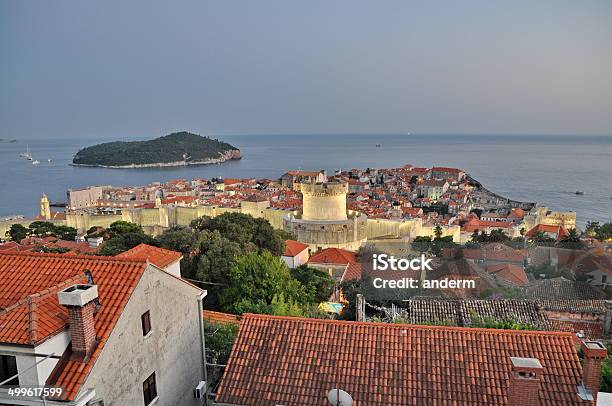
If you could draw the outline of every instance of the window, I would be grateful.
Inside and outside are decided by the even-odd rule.
[[[602,274],[601,279],[602,284],[606,284],[607,280],[607,275],[603,275]]]
[[[18,373],[16,363],[16,356],[0,355],[0,382],[3,382],[7,379],[17,374]],[[18,386],[19,382],[18,376],[12,380],[6,383],[5,385],[11,385]]]
[[[146,311],[141,317],[141,321],[142,327],[143,336],[145,336],[150,333],[151,329],[150,311]]]
[[[150,404],[157,396],[155,373],[154,371],[143,383],[143,387],[144,405],[146,406]]]

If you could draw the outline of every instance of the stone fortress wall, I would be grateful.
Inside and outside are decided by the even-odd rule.
[[[120,214],[95,214],[86,210],[69,211],[65,220],[53,219],[46,220],[58,225],[66,225],[76,228],[81,235],[94,226],[98,226],[108,228],[113,222],[121,220],[141,225],[147,234],[158,235],[168,228],[174,226],[187,226],[194,220],[202,216],[214,217],[226,212],[240,212],[268,220],[275,229],[284,229],[292,233],[301,241],[309,244],[314,249],[329,247],[335,247],[356,250],[368,240],[389,240],[407,241],[419,236],[434,236],[434,226],[423,225],[421,218],[401,219],[386,219],[368,218],[362,214],[346,209],[346,196],[348,189],[346,184],[331,181],[330,183],[309,183],[300,185],[304,194],[303,211],[271,208],[268,200],[242,200],[240,207],[231,208],[208,205],[189,207],[168,205],[151,208],[132,208],[122,209]],[[571,228],[576,227],[576,212],[553,212],[544,207],[536,207],[525,218],[525,228],[530,229],[539,224],[555,225]],[[5,236],[13,223],[27,226],[37,219],[7,219],[0,222],[0,236]],[[463,242],[459,225],[441,227],[444,236],[452,236],[455,242]],[[47,200],[45,207],[41,206],[41,215],[49,215]]]

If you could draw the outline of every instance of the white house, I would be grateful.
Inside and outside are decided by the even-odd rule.
[[[31,253],[0,253],[0,382],[12,379],[8,384],[23,386],[45,386],[62,389],[44,400],[37,396],[21,397],[10,396],[6,387],[0,389],[0,404],[17,405],[61,405],[65,406],[88,405],[172,405],[202,406],[205,400],[194,397],[194,390],[202,381],[206,381],[204,366],[204,346],[201,302],[206,292],[142,259]]]
[[[296,268],[306,263],[309,259],[309,245],[293,240],[286,240],[286,247],[285,251],[281,257],[282,260],[286,263],[289,268]]]

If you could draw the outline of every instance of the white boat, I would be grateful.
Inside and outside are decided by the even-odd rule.
[[[49,157],[48,162],[51,163],[52,161],[51,157],[50,159]]]
[[[27,152],[23,153],[20,154],[20,157],[31,161],[33,158],[30,152],[29,145],[27,147]]]
[[[36,165],[40,164],[40,161],[36,160],[35,159],[32,163],[32,165]]]

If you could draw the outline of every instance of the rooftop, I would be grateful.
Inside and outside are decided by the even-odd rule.
[[[239,332],[217,393],[217,402],[239,405],[329,405],[326,395],[331,388],[342,388],[353,397],[356,405],[400,405],[431,404],[464,405],[507,404],[509,380],[513,358],[536,358],[542,365],[540,392],[541,404],[550,406],[592,404],[581,401],[576,392],[581,380],[581,368],[572,334],[532,331],[520,331],[338,321],[245,314],[241,322]]]
[[[99,343],[88,361],[68,359],[62,362],[52,382],[46,384],[64,387],[63,399],[73,399],[82,385],[103,348],[131,295],[147,266],[147,261],[140,259],[120,259],[113,257],[87,256],[69,256],[54,254],[28,253],[0,253],[0,323],[0,342],[15,344],[32,344],[41,342],[67,327],[67,311],[58,303],[57,292],[70,284],[86,282],[85,271],[90,272],[94,282],[98,287],[101,306],[94,319],[95,327]],[[25,324],[26,319],[31,321]]]
[[[126,258],[146,260],[157,267],[163,269],[174,262],[179,261],[182,257],[181,253],[141,243],[135,247],[116,256],[116,258]]]

